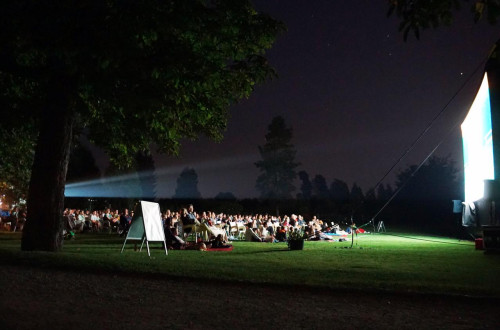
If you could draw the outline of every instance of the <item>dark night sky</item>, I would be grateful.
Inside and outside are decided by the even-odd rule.
[[[160,197],[169,197],[173,195],[179,173],[187,166],[194,168],[198,174],[200,191],[205,198],[213,197],[220,192],[232,192],[239,198],[256,197],[255,182],[259,172],[253,164],[260,159],[257,146],[263,144],[268,125],[274,116],[283,115],[287,125],[293,128],[293,142],[297,150],[296,160],[302,164],[299,169],[308,172],[311,178],[318,174],[324,175],[329,185],[335,177],[345,181],[351,186],[355,181],[365,191],[375,184],[457,92],[486,57],[493,44],[500,36],[500,25],[474,24],[468,8],[464,8],[452,27],[423,31],[420,42],[411,37],[406,44],[398,30],[398,19],[386,17],[387,1],[352,1],[254,0],[257,9],[283,21],[288,26],[288,32],[280,36],[267,56],[280,77],[258,87],[251,97],[232,107],[231,116],[223,142],[218,144],[203,138],[196,142],[184,142],[179,158],[154,156],[159,180],[157,190]],[[461,122],[472,101],[481,77],[482,66],[479,73],[475,75],[449,106],[443,116],[428,134],[396,169],[420,162],[457,122]],[[462,159],[459,125],[438,151],[438,155],[451,154],[460,168]],[[297,192],[301,184],[297,181]],[[387,182],[393,182],[394,175]]]

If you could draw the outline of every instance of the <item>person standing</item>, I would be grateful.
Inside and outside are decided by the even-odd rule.
[[[8,220],[11,224],[10,230],[13,232],[17,231],[16,230],[19,216],[19,207],[15,206],[10,213],[9,220]]]

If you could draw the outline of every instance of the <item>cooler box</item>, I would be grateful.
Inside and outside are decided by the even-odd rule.
[[[482,238],[476,238],[475,241],[475,249],[478,250],[482,250],[484,249],[483,240]]]

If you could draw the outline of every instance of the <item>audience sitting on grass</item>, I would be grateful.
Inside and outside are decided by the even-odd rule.
[[[207,247],[214,249],[227,249],[231,248],[232,245],[231,244],[227,244],[225,240],[223,238],[221,234],[219,234],[215,239],[210,241],[207,245]]]
[[[186,242],[179,236],[178,227],[173,224],[174,217],[167,217],[165,220],[165,226],[164,226],[166,245],[167,243],[167,248],[179,250],[180,249],[184,249],[186,245]]]
[[[93,211],[90,218],[91,219],[91,223],[92,227],[91,227],[93,231],[100,231],[101,229],[101,223],[100,218],[98,214],[98,211]]]
[[[285,242],[289,231],[302,228],[308,240],[332,240],[332,235],[348,235],[351,231],[351,226],[347,226],[345,231],[341,229],[338,223],[323,221],[315,216],[309,221],[304,220],[303,216],[294,214],[281,216],[272,216],[265,214],[259,214],[251,215],[216,213],[212,211],[206,211],[199,213],[195,212],[192,204],[178,212],[173,212],[168,209],[161,216],[164,227],[167,246],[174,249],[184,249],[188,244],[186,239],[190,229],[188,225],[193,224],[197,226],[196,231],[201,234],[202,241],[212,246],[227,245],[228,241],[242,239],[252,242]],[[105,230],[110,232],[129,227],[133,217],[133,210],[129,213],[127,209],[111,211],[111,207],[104,210],[95,210],[65,209],[63,214],[64,226],[64,233],[66,238],[74,238],[75,234],[87,231],[97,232]],[[4,211],[2,219],[2,227],[4,231],[3,223],[10,222],[9,230],[22,231],[26,218],[26,212],[22,209],[14,208],[10,211]],[[356,229],[357,234],[363,229]]]
[[[287,238],[286,235],[287,232],[286,231],[284,227],[280,226],[277,228],[276,235],[276,240],[280,242],[285,242]]]
[[[216,213],[212,211],[196,212],[192,204],[186,208],[182,208],[178,212],[167,210],[161,214],[168,248],[183,249],[192,241],[188,234],[194,229],[189,225],[196,225],[196,230],[206,244],[225,245],[231,240],[242,240],[257,242],[286,242],[288,232],[298,229],[302,229],[309,240],[331,240],[333,235],[347,235],[346,231],[342,230],[339,225],[332,222],[323,221],[314,215],[308,222],[300,215],[273,216],[265,214],[259,214],[251,215]],[[122,232],[122,228],[130,226],[133,215],[133,210],[129,213],[127,209],[112,211],[110,207],[104,210],[94,210],[90,212],[86,210],[68,209],[64,210],[64,223],[67,237],[74,237],[76,233],[83,232],[87,230],[95,232],[103,231],[114,232]]]
[[[250,223],[246,225],[245,237],[246,241],[253,242],[261,242],[263,241],[262,238],[257,235],[251,227],[251,225]]]

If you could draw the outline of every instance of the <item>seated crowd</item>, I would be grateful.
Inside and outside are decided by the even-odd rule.
[[[351,228],[347,227],[346,231],[342,230],[338,224],[323,221],[314,216],[308,222],[303,216],[293,214],[289,216],[285,215],[283,217],[259,214],[255,215],[232,215],[207,211],[199,213],[195,212],[192,204],[177,211],[166,210],[161,216],[163,222],[167,244],[171,248],[183,248],[186,244],[186,236],[190,234],[196,235],[202,241],[216,247],[225,245],[230,240],[242,240],[260,242],[282,242],[286,241],[288,233],[295,230],[302,230],[307,240],[332,240],[332,234],[343,235],[349,234]],[[135,212],[125,209],[121,211],[108,208],[104,210],[95,210],[65,209],[63,214],[64,224],[64,235],[68,238],[74,238],[75,233],[87,231],[99,232],[100,231],[117,232],[121,235],[126,235]],[[1,220],[3,224],[9,223],[11,231],[21,231],[26,220],[26,211],[17,207],[9,212],[3,212]]]
[[[196,213],[192,204],[187,207],[176,211],[167,210],[161,214],[167,243],[170,248],[181,248],[186,245],[186,236],[190,234],[196,235],[198,240],[214,245],[223,245],[232,240],[242,240],[260,242],[285,242],[290,231],[299,230],[303,231],[307,240],[332,240],[332,234],[343,235],[350,233],[350,227],[345,231],[341,229],[339,225],[332,222],[328,223],[319,219],[315,216],[307,222],[301,215],[293,215],[283,217],[259,214],[255,215],[232,215],[207,211]],[[113,212],[110,208],[100,211],[87,211],[66,209],[64,215],[66,228],[69,235],[73,236],[75,232],[90,231],[116,231],[123,235],[127,232],[134,214],[125,209],[120,213],[117,209]]]

